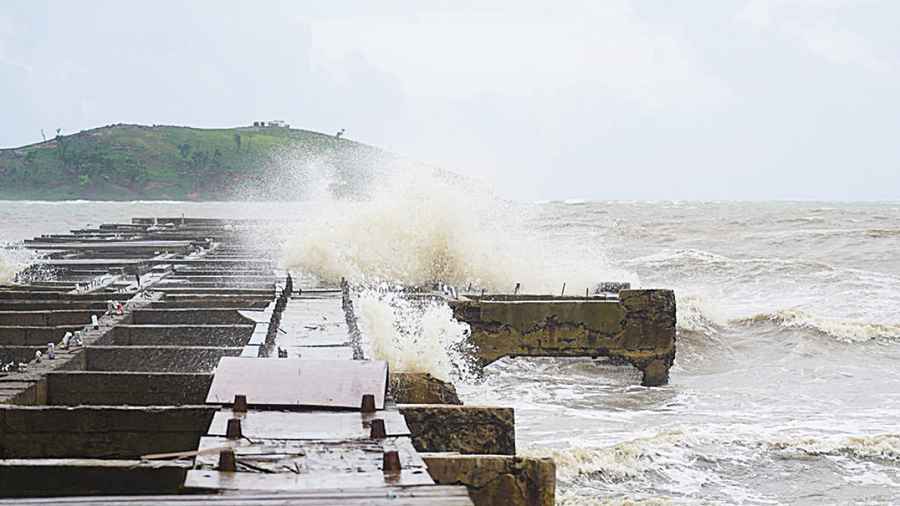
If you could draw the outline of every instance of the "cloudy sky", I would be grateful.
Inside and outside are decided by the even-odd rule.
[[[66,133],[117,122],[215,127],[243,125],[258,119],[283,119],[298,127],[330,133],[344,127],[351,138],[488,181],[504,196],[524,200],[571,198],[620,199],[798,199],[899,200],[900,189],[900,2],[889,0],[768,0],[528,2],[399,1],[395,2],[157,1],[152,2],[3,0],[0,11],[0,147],[11,147],[40,140],[40,131]]]

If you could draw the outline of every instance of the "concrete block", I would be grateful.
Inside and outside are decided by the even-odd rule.
[[[398,406],[399,411],[405,417],[417,450],[425,452],[456,452],[464,454],[492,454],[515,455],[515,420],[513,408],[483,406],[419,405],[402,404]]]
[[[128,372],[65,371],[47,374],[47,405],[131,405],[142,406],[165,405],[196,405],[204,403],[212,380],[212,375],[207,373]]]
[[[239,356],[244,348],[237,347],[163,346],[91,346],[85,350],[85,369],[91,371],[145,371],[176,372],[211,372],[223,356]]]
[[[143,309],[132,312],[132,324],[150,324],[185,325],[196,324],[247,324],[254,323],[249,319],[244,317],[235,309]]]
[[[475,506],[507,505],[512,506],[554,506],[556,483],[555,474],[555,465],[552,459],[539,459],[497,455],[458,455],[424,454],[423,458],[427,464],[429,473],[437,484],[446,485],[466,485]]]
[[[162,407],[110,407],[0,406],[0,458],[138,458],[143,454],[183,451],[195,449],[201,436],[206,432],[216,409],[204,406]]]
[[[36,346],[45,345],[50,342],[58,343],[67,332],[72,332],[83,329],[86,324],[74,326],[0,326],[0,345],[29,346]]]
[[[395,402],[405,404],[449,404],[458,405],[462,404],[459,398],[454,385],[440,380],[426,373],[391,373],[389,380],[389,392],[391,397]]]
[[[468,323],[471,328],[471,341],[475,345],[480,362],[485,365],[505,356],[609,357],[626,361],[643,371],[643,385],[652,386],[666,383],[675,354],[675,299],[672,290],[621,290],[617,298],[594,297],[584,298],[544,296],[497,296],[451,301],[455,317]]]
[[[191,461],[156,461],[93,459],[10,459],[0,461],[0,497],[37,497],[60,496],[157,494],[174,494],[179,492],[187,472],[192,466]]]
[[[149,346],[153,345],[164,346],[222,346],[226,347],[243,346],[248,342],[256,324],[249,324],[237,325],[230,324],[226,325],[120,325],[113,328],[99,343],[122,346],[135,345]]]

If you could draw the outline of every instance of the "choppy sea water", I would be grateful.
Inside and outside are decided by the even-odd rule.
[[[678,302],[678,351],[669,386],[641,388],[637,371],[587,360],[533,359],[503,360],[489,367],[485,382],[460,385],[466,402],[515,406],[520,453],[552,456],[557,460],[560,504],[896,504],[900,498],[900,203],[822,203],[552,202],[506,206],[543,245],[538,264],[528,264],[531,271],[546,266],[563,283],[567,265],[594,265],[597,257],[604,258],[596,282],[619,272],[641,286],[675,288]],[[316,214],[305,204],[67,203],[0,202],[0,241],[15,241],[41,234],[144,215],[265,217],[298,222]],[[440,255],[443,272],[457,272],[478,261],[481,271],[492,269],[491,254],[472,258],[452,251],[477,248],[481,242],[438,235],[425,241],[408,241],[425,255]],[[376,243],[381,236],[397,241],[398,218],[373,221],[362,240]],[[302,256],[339,269],[342,262],[383,262],[385,257],[324,258],[307,250]],[[311,241],[331,237],[306,230],[285,241]],[[25,256],[0,256],[0,275]],[[522,248],[496,252],[506,258],[529,254]],[[517,276],[516,270],[495,276],[502,283]],[[326,220],[328,231],[341,224]],[[417,259],[399,255],[406,263]]]

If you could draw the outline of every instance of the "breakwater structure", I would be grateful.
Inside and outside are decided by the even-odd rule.
[[[259,504],[550,505],[555,499],[555,468],[553,460],[516,456],[514,410],[506,407],[462,405],[453,386],[425,374],[390,371],[387,363],[369,358],[354,313],[354,290],[346,283],[329,287],[306,275],[278,270],[272,250],[250,238],[266,226],[260,221],[182,218],[134,218],[131,223],[110,224],[27,240],[25,246],[44,255],[17,275],[16,282],[0,288],[0,498],[0,504],[71,504],[86,500],[103,504]],[[479,361],[485,364],[504,356],[591,356],[626,361],[641,369],[646,386],[665,383],[675,352],[674,297],[665,290],[624,290],[581,297],[550,297],[486,294],[443,295],[459,319],[469,323]]]

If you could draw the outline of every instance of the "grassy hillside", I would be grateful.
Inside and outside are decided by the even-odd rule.
[[[202,129],[168,126],[113,125],[64,136],[24,147],[0,150],[0,199],[82,199],[127,200],[138,199],[217,200],[249,198],[288,199],[296,196],[302,168],[312,164],[336,172],[341,180],[352,186],[364,183],[379,164],[387,160],[388,155],[372,147],[314,132],[277,127],[244,127],[229,129]]]

